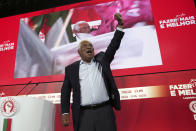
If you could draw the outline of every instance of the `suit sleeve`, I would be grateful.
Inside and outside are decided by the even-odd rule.
[[[116,30],[112,39],[109,45],[106,50],[105,54],[105,58],[107,59],[110,64],[114,58],[114,56],[116,52],[120,46],[121,40],[123,38],[124,34],[124,32],[117,30]]]
[[[61,111],[62,115],[64,113],[69,113],[70,109],[70,100],[71,86],[69,75],[68,69],[66,67],[65,72],[65,78],[62,86],[61,93]]]

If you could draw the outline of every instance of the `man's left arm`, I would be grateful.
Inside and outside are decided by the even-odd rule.
[[[121,41],[124,35],[124,32],[122,31],[123,29],[123,21],[122,16],[118,13],[117,12],[114,16],[115,18],[118,22],[117,28],[111,41],[109,45],[106,50],[105,55],[106,58],[109,62],[110,64],[114,58],[114,56],[116,52],[120,46]]]

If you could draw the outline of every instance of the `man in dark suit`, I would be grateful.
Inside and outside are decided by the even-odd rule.
[[[114,36],[105,52],[101,52],[94,56],[94,49],[92,43],[86,40],[80,42],[78,52],[82,60],[77,61],[70,65],[65,68],[65,77],[61,92],[61,101],[62,121],[63,125],[68,126],[70,122],[70,97],[71,89],[73,92],[73,103],[71,107],[72,109],[72,114],[74,129],[74,131],[116,131],[116,126],[114,113],[112,107],[113,107],[117,110],[121,110],[120,103],[120,96],[114,80],[112,74],[110,67],[110,64],[114,58],[116,52],[119,47],[124,34],[122,30],[123,26],[123,21],[121,16],[118,12],[114,16],[118,23]]]

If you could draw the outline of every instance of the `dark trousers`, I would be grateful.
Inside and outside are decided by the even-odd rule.
[[[82,110],[80,114],[79,129],[79,131],[114,131],[118,130],[116,128],[115,116],[111,105],[110,104],[102,107],[100,107],[96,109],[90,109]]]

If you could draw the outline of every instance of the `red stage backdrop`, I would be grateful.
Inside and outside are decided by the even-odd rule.
[[[65,66],[80,58],[77,53],[77,44],[82,39],[90,39],[94,44],[96,53],[105,49],[111,38],[115,29],[116,23],[113,19],[113,14],[120,11],[125,21],[125,30],[126,34],[123,39],[121,47],[115,57],[115,61],[111,65],[121,97],[122,110],[116,113],[115,111],[118,131],[142,131],[146,130],[153,131],[196,131],[196,73],[195,48],[196,20],[195,22],[196,13],[194,0],[167,0],[163,1],[151,0],[93,0],[84,2],[18,15],[0,19],[0,58],[1,62],[0,67],[0,97],[22,95],[26,95],[29,97],[35,97],[51,101],[56,105],[56,131],[66,130],[73,131],[72,122],[68,128],[61,125],[60,116],[60,92],[64,75],[64,70]],[[78,34],[76,30],[76,23],[81,21],[86,21],[91,29],[91,32],[87,34]]]
[[[118,131],[142,131],[146,130],[155,131],[195,131],[196,129],[196,70],[186,71],[165,73],[142,75],[132,76],[118,77],[114,77],[121,96],[122,111],[115,111]],[[48,100],[56,104],[56,131],[66,130],[70,131],[74,130],[73,129],[71,120],[71,126],[67,127],[62,126],[60,118],[61,114],[60,107],[60,93],[62,82],[56,82],[52,83],[48,83],[36,85],[37,84],[30,84],[18,95],[25,95],[28,97],[34,97],[43,99]],[[1,87],[1,92],[0,92],[2,96],[15,96],[25,85],[15,85],[13,86],[7,86]]]

